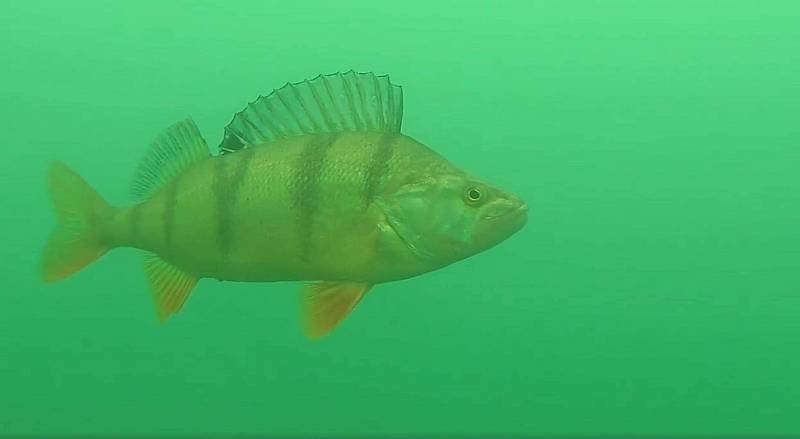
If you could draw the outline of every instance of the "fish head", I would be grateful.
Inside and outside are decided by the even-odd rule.
[[[527,204],[520,198],[506,191],[459,172],[432,175],[404,185],[383,203],[388,222],[405,244],[416,256],[428,260],[434,266],[443,266],[468,257],[488,249],[502,242],[521,229],[527,222]]]

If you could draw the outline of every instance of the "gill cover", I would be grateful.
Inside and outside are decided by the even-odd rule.
[[[471,245],[473,229],[478,219],[477,211],[466,205],[463,198],[463,179],[455,177],[445,178],[406,185],[390,196],[379,201],[388,223],[399,237],[414,254],[421,258],[429,260],[449,260],[460,258]]]

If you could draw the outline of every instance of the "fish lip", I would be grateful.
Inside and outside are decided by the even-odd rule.
[[[494,215],[488,215],[484,216],[484,220],[495,220],[499,218],[507,218],[511,216],[522,215],[528,213],[528,207],[527,203],[522,203],[522,204],[513,209],[504,212],[500,214]]]

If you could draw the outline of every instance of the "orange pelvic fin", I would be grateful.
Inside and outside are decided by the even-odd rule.
[[[362,283],[346,282],[322,282],[306,286],[303,292],[303,316],[304,330],[306,337],[312,340],[320,338],[331,332],[339,323],[345,319],[370,289],[372,285]]]

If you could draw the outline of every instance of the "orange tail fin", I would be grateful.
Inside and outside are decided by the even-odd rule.
[[[55,282],[72,275],[104,254],[109,249],[101,240],[99,234],[99,223],[108,216],[112,208],[76,173],[61,162],[56,162],[51,165],[48,175],[48,189],[58,222],[45,247],[41,264],[41,277],[46,282]]]

